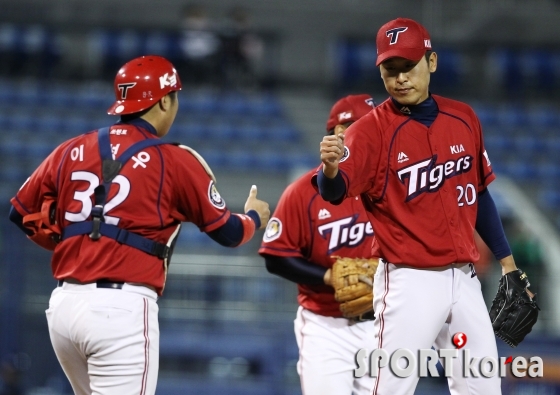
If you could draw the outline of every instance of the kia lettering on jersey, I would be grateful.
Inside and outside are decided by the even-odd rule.
[[[341,219],[320,225],[317,229],[321,236],[326,239],[330,236],[328,248],[328,254],[329,254],[343,247],[355,247],[361,244],[365,240],[367,236],[373,235],[373,229],[370,222],[360,222],[356,223],[358,215],[351,216]]]
[[[460,156],[457,160],[452,159],[442,163],[437,163],[437,155],[433,155],[432,157],[410,165],[397,171],[398,178],[405,186],[408,179],[407,202],[425,192],[434,192],[444,185],[445,180],[453,177],[457,175],[465,173],[471,170],[473,157],[469,155]]]

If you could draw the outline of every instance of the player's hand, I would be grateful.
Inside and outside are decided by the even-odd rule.
[[[261,223],[260,229],[265,228],[269,220],[270,216],[270,212],[269,205],[267,202],[257,199],[257,188],[255,184],[251,188],[249,195],[244,207],[245,213],[251,210],[255,210],[259,215]]]
[[[328,285],[332,286],[332,271],[329,267],[325,273],[323,277],[324,282],[327,286]]]
[[[341,134],[324,136],[320,144],[320,156],[323,163],[323,173],[329,178],[334,178],[338,172],[338,166],[344,152],[344,133],[339,133]]]

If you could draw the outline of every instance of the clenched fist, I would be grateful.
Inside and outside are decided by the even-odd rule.
[[[330,135],[323,137],[323,138],[320,144],[320,156],[323,163],[323,173],[329,178],[334,178],[338,172],[338,165],[344,153],[344,132],[337,135]]]

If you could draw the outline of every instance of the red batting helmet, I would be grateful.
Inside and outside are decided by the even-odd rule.
[[[366,94],[361,94],[357,95],[349,95],[337,101],[331,109],[329,117],[326,127],[327,132],[335,128],[336,125],[356,121],[363,116],[370,112],[375,105],[374,101],[370,95]]]
[[[149,55],[136,58],[123,65],[116,75],[114,82],[114,88],[116,99],[115,103],[107,110],[108,114],[115,115],[119,115],[135,113],[146,109],[153,105],[160,99],[170,92],[181,90],[182,86],[178,75],[173,65],[166,59],[160,56]]]

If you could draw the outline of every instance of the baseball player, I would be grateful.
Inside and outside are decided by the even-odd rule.
[[[466,334],[471,358],[480,360],[485,357],[498,358],[495,336],[473,264],[479,256],[474,239],[475,228],[501,264],[503,274],[517,270],[494,203],[487,187],[495,178],[484,144],[479,120],[471,108],[464,103],[431,94],[429,90],[430,73],[437,71],[437,55],[432,50],[430,36],[424,27],[414,20],[399,18],[382,25],[377,34],[377,61],[383,82],[390,97],[371,112],[356,122],[342,135],[324,137],[319,147],[323,164],[313,179],[324,199],[337,204],[360,195],[376,233],[372,254],[381,258],[374,280],[375,344],[390,355],[397,349],[407,349],[415,353],[420,349],[453,349],[452,336],[460,331]],[[497,374],[487,378],[480,375],[479,363],[471,366],[478,375],[463,375],[463,353],[459,353],[448,381],[451,394],[501,394],[500,380]],[[418,380],[417,373],[401,379],[388,366],[380,368],[374,384],[373,395],[413,394]],[[400,366],[404,368],[406,360],[400,359]]]
[[[259,253],[264,257],[268,271],[298,284],[298,301],[300,306],[294,324],[296,338],[299,349],[298,372],[303,395],[322,394],[370,394],[373,381],[368,375],[358,379],[353,376],[356,349],[364,348],[373,351],[373,311],[352,319],[344,318],[332,286],[331,268],[336,256],[353,257],[370,257],[373,230],[365,212],[360,197],[345,200],[342,204],[336,206],[324,201],[308,181],[315,172],[315,168],[287,187],[280,199],[277,207],[267,226]],[[334,136],[342,132],[351,124],[372,110],[373,100],[368,94],[346,96],[333,105],[327,124],[327,134]],[[369,299],[369,310],[373,305]]]
[[[53,251],[51,266],[59,285],[53,292],[46,312],[51,340],[58,359],[77,395],[95,394],[112,395],[135,394],[146,395],[155,393],[159,358],[158,297],[163,293],[169,261],[182,222],[192,222],[221,245],[234,247],[249,241],[257,229],[267,223],[269,216],[268,203],[258,200],[256,186],[252,188],[243,214],[231,213],[217,190],[212,172],[202,158],[189,147],[165,143],[159,139],[167,134],[174,121],[179,106],[177,92],[182,88],[174,66],[167,60],[157,56],[143,56],[126,63],[117,73],[114,83],[116,101],[108,110],[109,114],[120,115],[120,121],[111,126],[80,135],[61,144],[40,165],[11,200],[10,218],[35,242]]]

